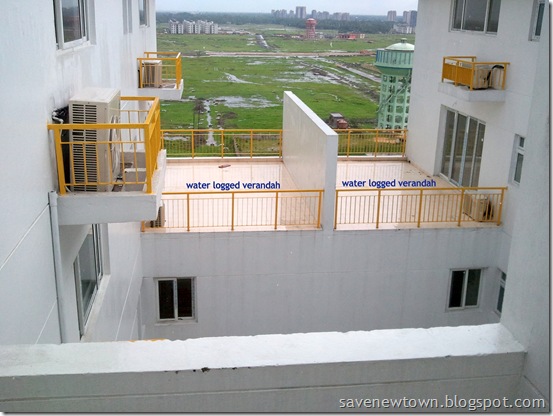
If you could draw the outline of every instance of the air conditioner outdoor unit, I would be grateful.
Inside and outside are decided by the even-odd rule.
[[[490,78],[490,68],[483,66],[475,66],[472,79],[472,85],[473,89],[487,89],[490,85],[489,86]],[[464,68],[470,69],[473,64],[463,63],[460,65]]]
[[[158,215],[156,219],[157,220],[150,221],[150,227],[153,228],[161,228],[165,226],[165,207],[163,204],[158,210]]]
[[[162,60],[152,60],[150,61],[143,61],[142,66],[142,87],[149,88],[162,88]]]
[[[480,222],[485,221],[493,221],[493,208],[491,203],[487,195],[477,194],[465,194],[463,202],[463,213],[476,221]]]
[[[75,184],[69,188],[73,191],[106,192],[113,189],[113,184],[120,174],[121,164],[120,157],[121,147],[120,129],[94,129],[72,130],[70,136],[70,148],[71,174],[70,181]],[[120,123],[120,91],[115,89],[97,88],[87,88],[70,99],[69,106],[69,123],[74,124],[93,124]]]

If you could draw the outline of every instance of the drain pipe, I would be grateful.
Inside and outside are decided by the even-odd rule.
[[[66,315],[64,311],[63,280],[62,263],[60,237],[59,231],[58,208],[57,202],[58,196],[56,192],[52,191],[49,194],[49,201],[53,251],[54,268],[56,288],[58,314],[59,320],[59,326],[61,343],[68,342],[68,330],[66,320]]]

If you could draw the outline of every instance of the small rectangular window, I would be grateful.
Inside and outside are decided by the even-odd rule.
[[[158,319],[163,321],[170,320],[181,320],[194,318],[194,278],[162,278],[157,280]]]
[[[532,18],[532,23],[531,27],[530,40],[537,41],[540,39],[542,27],[545,8],[545,0],[536,0],[534,6]]]
[[[448,304],[448,309],[461,309],[479,306],[478,305],[481,273],[481,269],[467,269],[465,270],[452,270],[451,275]]]
[[[85,331],[85,326],[89,316],[97,290],[99,282],[104,274],[103,267],[102,244],[100,226],[96,224],[89,226],[88,232],[82,245],[74,262],[75,281],[77,294],[77,305],[80,331],[82,336]]]
[[[522,173],[524,158],[524,152],[525,138],[517,135],[515,138],[515,146],[513,154],[512,178],[512,182],[516,184],[520,184]]]
[[[87,0],[53,0],[55,25],[56,41],[59,49],[64,49],[80,45],[88,40],[87,13]]]
[[[496,307],[496,311],[500,314],[502,313],[502,307],[504,298],[505,290],[506,279],[507,277],[505,273],[501,271],[501,274],[499,282],[499,289]]]
[[[148,0],[139,0],[139,21],[141,26],[149,26],[148,15]]]

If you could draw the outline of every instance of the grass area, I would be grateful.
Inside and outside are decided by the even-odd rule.
[[[304,57],[218,57],[198,56],[197,51],[254,52],[265,51],[255,43],[254,35],[176,35],[158,34],[158,50],[179,52],[191,55],[182,58],[184,83],[183,102],[162,102],[162,129],[218,127],[217,115],[224,129],[280,129],[282,125],[282,100],[284,91],[292,91],[325,121],[331,112],[341,112],[354,128],[372,128],[376,126],[376,115],[380,84],[336,66],[344,65],[375,74],[374,57],[365,56],[312,58]],[[332,39],[309,41],[286,39],[279,37],[267,37],[268,44],[277,46],[280,52],[324,52],[339,50],[352,52],[386,46],[398,42],[403,35],[368,35],[366,39],[355,41]],[[198,116],[194,111],[198,99],[207,100],[210,112],[204,112]],[[409,42],[414,42],[413,36],[407,36]]]

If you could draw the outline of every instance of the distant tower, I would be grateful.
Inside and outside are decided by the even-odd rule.
[[[315,19],[311,18],[306,20],[306,33],[305,38],[308,39],[315,39],[316,37],[316,32],[315,30],[317,22]]]
[[[386,128],[401,129],[406,128],[408,121],[409,101],[410,97],[412,64],[413,54],[415,46],[406,42],[406,39],[401,39],[401,42],[391,45],[384,49],[378,49],[375,64],[382,74],[380,98],[378,113],[378,128]]]

